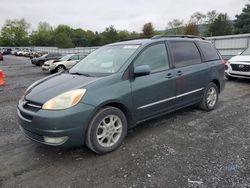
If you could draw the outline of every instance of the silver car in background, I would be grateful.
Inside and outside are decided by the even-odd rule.
[[[67,55],[58,60],[52,60],[46,61],[42,67],[43,71],[46,72],[51,73],[60,72],[71,68],[76,64],[82,59],[85,57],[77,54],[69,54],[71,55]]]

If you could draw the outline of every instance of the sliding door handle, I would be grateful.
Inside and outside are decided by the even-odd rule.
[[[166,76],[166,78],[170,79],[174,76],[173,75],[172,73],[168,73]]]
[[[177,75],[179,76],[183,75],[183,73],[180,69],[178,72],[177,70]]]

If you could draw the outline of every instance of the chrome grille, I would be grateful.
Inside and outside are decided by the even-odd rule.
[[[25,101],[23,107],[25,109],[31,111],[36,112],[42,108],[42,105],[40,104],[29,101]]]
[[[249,72],[250,72],[250,65],[242,64],[230,64],[232,68],[232,70],[236,71]]]

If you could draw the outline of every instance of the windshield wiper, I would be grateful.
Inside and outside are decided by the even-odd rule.
[[[90,77],[90,75],[86,73],[72,72],[69,74],[78,75],[82,75],[88,77]]]

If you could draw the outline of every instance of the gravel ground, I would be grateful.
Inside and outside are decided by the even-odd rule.
[[[37,144],[25,138],[21,133],[18,127],[16,115],[16,103],[28,85],[47,75],[42,73],[41,68],[31,65],[30,60],[25,58],[9,56],[5,56],[4,62],[0,62],[0,66],[6,73],[7,85],[0,90],[0,187],[64,187],[68,188],[77,187],[175,187],[250,187],[250,81],[244,80],[228,81],[225,89],[220,98],[220,102],[216,110],[208,113],[192,107],[187,108],[144,123],[129,131],[127,138],[119,149],[107,155],[99,156],[84,147],[69,149],[59,149]]]

